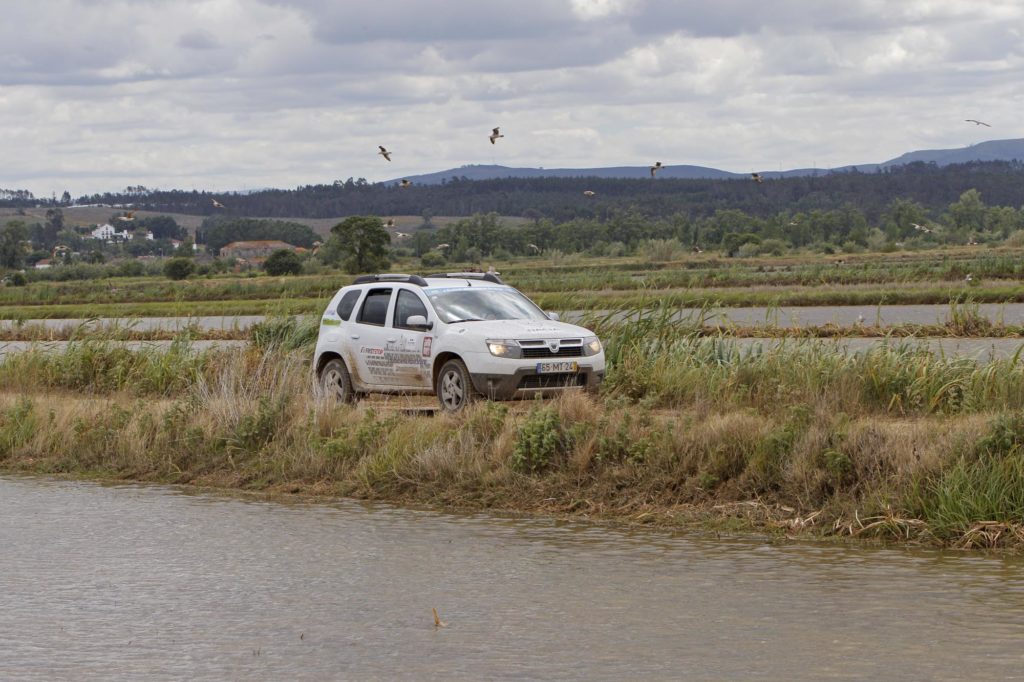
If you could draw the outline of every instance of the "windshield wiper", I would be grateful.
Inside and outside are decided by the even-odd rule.
[[[481,318],[469,317],[471,318],[460,319],[456,319],[448,323],[450,324],[466,322],[479,321],[485,321]]]

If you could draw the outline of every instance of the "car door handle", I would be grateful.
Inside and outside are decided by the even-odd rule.
[[[389,343],[395,343],[397,342],[397,338],[390,338],[385,340]]]
[[[351,338],[355,340],[355,339],[359,339],[361,337],[357,334],[353,334],[352,333]]]

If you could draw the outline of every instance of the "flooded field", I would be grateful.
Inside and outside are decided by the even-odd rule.
[[[7,679],[664,679],[1013,679],[1020,676],[1024,657],[1017,645],[1024,634],[1024,560],[1016,557],[722,539],[657,532],[617,530],[583,523],[451,515],[351,504],[285,504],[244,501],[156,487],[109,486],[26,478],[0,478],[0,677]],[[436,607],[448,627],[435,629],[431,609]]]
[[[883,327],[908,324],[929,325],[945,323],[950,316],[950,305],[823,306],[791,307],[743,307],[710,309],[703,314],[707,324],[717,324],[743,326],[771,326],[794,328],[833,324],[846,327],[861,324]],[[98,320],[75,319],[0,320],[0,329],[10,328],[20,324],[40,325],[48,329],[58,329],[77,326],[130,328],[137,331],[178,330],[191,325],[204,330],[243,330],[264,320],[264,315],[236,316],[107,318]],[[980,304],[977,308],[978,314],[994,322],[1009,325],[1024,325],[1024,303]],[[607,314],[600,312],[569,311],[563,314],[563,319],[571,322],[578,321],[585,316]],[[697,317],[702,313],[700,309],[680,308],[679,317]]]

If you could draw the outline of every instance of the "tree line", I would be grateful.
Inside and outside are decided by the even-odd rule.
[[[1024,204],[1024,163],[1017,161],[989,161],[943,166],[919,162],[868,173],[823,171],[816,175],[767,179],[758,184],[748,179],[716,179],[512,178],[472,181],[455,176],[439,185],[413,185],[404,189],[395,184],[369,183],[362,179],[230,195],[191,191],[138,190],[92,195],[78,199],[77,204],[131,204],[136,208],[160,212],[208,215],[323,218],[357,215],[423,215],[468,216],[491,213],[564,222],[574,219],[605,220],[616,212],[633,209],[648,217],[665,218],[679,214],[694,219],[732,208],[762,219],[781,212],[833,211],[849,204],[857,207],[869,222],[879,222],[892,200],[900,198],[915,202],[934,212],[955,201],[968,188],[978,189],[991,204],[1018,207]],[[25,205],[25,200],[0,200],[0,205]],[[224,208],[212,204],[215,197]]]

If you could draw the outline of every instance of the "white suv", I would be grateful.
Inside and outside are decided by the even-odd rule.
[[[451,273],[427,276],[382,274],[361,276],[335,294],[323,315],[313,364],[322,390],[346,402],[363,393],[436,393],[443,409],[457,412],[477,396],[504,399],[554,394],[575,387],[595,390],[603,379],[606,359],[600,340],[588,329],[558,321],[493,273]]]

